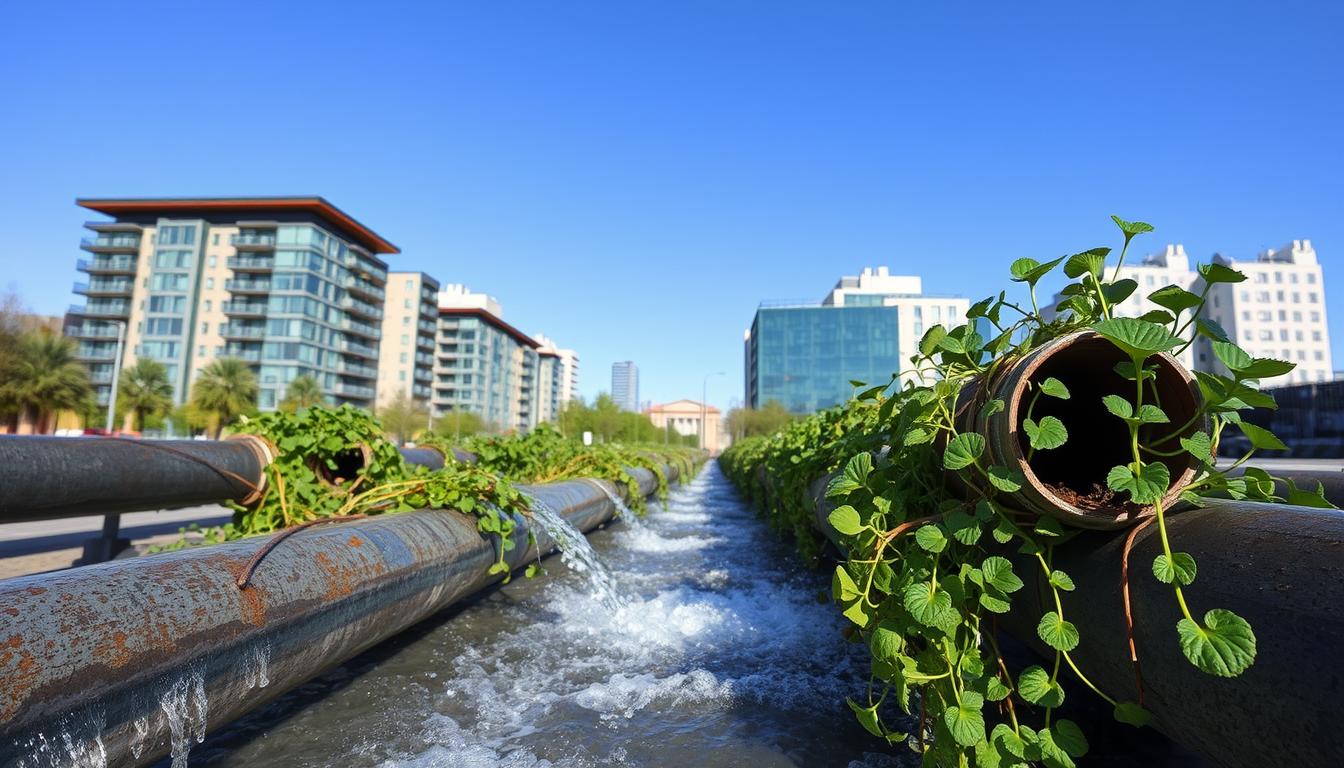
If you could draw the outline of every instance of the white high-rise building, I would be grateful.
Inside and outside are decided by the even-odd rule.
[[[1138,286],[1131,296],[1113,307],[1112,315],[1124,317],[1139,317],[1153,310],[1164,310],[1161,306],[1151,301],[1148,296],[1160,288],[1172,285],[1197,293],[1200,289],[1198,272],[1193,268],[1182,244],[1168,244],[1161,252],[1148,255],[1135,262],[1122,265],[1118,277],[1136,280]],[[1193,345],[1178,356],[1178,360],[1188,368],[1194,369],[1196,352]],[[1048,321],[1055,318],[1055,308],[1065,297],[1057,293],[1049,307],[1042,307],[1042,314]],[[1108,266],[1104,279],[1111,280],[1114,274],[1114,268]]]
[[[1211,287],[1204,314],[1221,326],[1235,342],[1253,356],[1287,360],[1298,365],[1290,374],[1266,382],[1271,386],[1332,380],[1333,373],[1326,313],[1323,274],[1310,240],[1296,240],[1279,249],[1264,250],[1254,261],[1236,261],[1215,254],[1214,261],[1246,274],[1248,280],[1238,283],[1219,283]],[[1119,277],[1137,280],[1139,285],[1134,294],[1114,307],[1113,315],[1134,318],[1161,308],[1147,297],[1164,286],[1176,285],[1198,295],[1205,285],[1180,244],[1170,244],[1160,252],[1143,258],[1139,262],[1122,266]],[[1206,339],[1199,340],[1178,357],[1190,369],[1224,372]],[[1047,320],[1054,318],[1054,309],[1064,297],[1057,293],[1052,304],[1041,309]]]
[[[1267,357],[1294,362],[1297,367],[1285,376],[1269,381],[1270,385],[1330,381],[1334,376],[1327,321],[1323,273],[1310,240],[1295,240],[1281,248],[1262,251],[1254,261],[1235,261],[1215,254],[1214,261],[1244,273],[1248,278],[1244,282],[1215,284],[1210,292],[1206,311],[1242,348],[1255,357]],[[1199,369],[1222,371],[1221,366],[1207,344],[1200,344]]]
[[[940,324],[949,329],[965,323],[965,315],[971,304],[967,298],[948,296],[924,295],[920,276],[891,275],[888,267],[864,268],[859,275],[842,277],[822,301],[822,306],[871,306],[896,307],[898,319],[897,341],[898,357],[903,371],[902,380],[916,379],[914,372],[907,370],[911,358],[917,354],[918,345],[927,328]]]

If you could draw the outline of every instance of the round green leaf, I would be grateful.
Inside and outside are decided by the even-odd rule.
[[[1128,492],[1134,502],[1141,504],[1153,504],[1162,498],[1170,484],[1169,469],[1163,464],[1154,462],[1143,466],[1137,476],[1127,464],[1113,467],[1107,476],[1107,485],[1113,490],[1119,492]]]
[[[1024,670],[1019,677],[1018,692],[1028,702],[1048,708],[1053,708],[1062,705],[1064,698],[1064,691],[1057,681],[1052,682],[1048,673],[1041,666],[1033,665]]]
[[[1048,377],[1039,384],[1040,390],[1045,395],[1064,400],[1068,400],[1071,396],[1067,387],[1058,379],[1054,377]]]
[[[1075,585],[1070,576],[1066,573],[1060,570],[1053,570],[1049,578],[1049,583],[1058,590],[1069,592],[1074,591]]]
[[[989,481],[996,489],[1006,493],[1013,493],[1019,491],[1025,481],[1024,475],[1018,470],[999,465],[993,465],[985,472]]]
[[[873,631],[869,640],[870,649],[875,659],[894,664],[900,657],[905,644],[901,634],[879,624]]]
[[[1088,743],[1082,731],[1076,723],[1067,719],[1060,719],[1050,729],[1055,743],[1072,757],[1080,757],[1087,753]]]
[[[857,511],[851,505],[843,505],[832,511],[828,516],[829,523],[838,533],[849,536],[856,535],[864,529]]]
[[[948,540],[939,526],[935,524],[928,524],[920,527],[916,532],[915,537],[917,543],[922,549],[935,554],[943,551],[948,546]]]
[[[1124,701],[1117,704],[1113,713],[1114,717],[1117,721],[1139,727],[1147,725],[1151,720],[1152,716],[1150,712],[1133,702]]]
[[[1062,651],[1071,651],[1076,647],[1079,641],[1079,633],[1077,629],[1072,623],[1065,620],[1054,610],[1045,614],[1038,625],[1038,635],[1049,647]]]
[[[985,725],[982,713],[983,700],[980,694],[967,690],[962,692],[960,703],[954,702],[944,710],[943,716],[945,724],[956,742],[963,746],[973,746],[985,738]]]
[[[1249,624],[1233,612],[1222,609],[1212,609],[1205,614],[1203,626],[1183,618],[1178,622],[1177,629],[1182,651],[1192,663],[1206,673],[1222,677],[1236,677],[1251,666],[1256,656],[1256,638]]]
[[[1170,559],[1164,554],[1158,555],[1153,562],[1153,573],[1158,580],[1168,584],[1175,582],[1182,586],[1190,585],[1195,579],[1197,570],[1196,562],[1190,554],[1183,552],[1175,552]]]
[[[1023,583],[1013,572],[1011,562],[1002,556],[990,556],[981,564],[981,569],[985,582],[992,585],[1002,591],[1008,593],[1014,592],[1023,587]]]
[[[957,435],[950,440],[944,453],[944,467],[953,470],[960,470],[972,465],[983,454],[986,444],[985,437],[975,433],[963,433]]]
[[[1134,318],[1111,318],[1096,323],[1092,328],[1098,333],[1109,340],[1132,358],[1143,359],[1154,354],[1167,351],[1183,343],[1181,339],[1175,336],[1164,326]]]
[[[926,626],[942,628],[955,625],[958,620],[958,612],[953,608],[951,596],[941,589],[931,593],[928,584],[917,583],[909,586],[902,593],[902,604],[915,620]]]
[[[1067,442],[1068,434],[1064,424],[1061,420],[1053,416],[1045,416],[1038,423],[1030,419],[1023,420],[1023,428],[1027,433],[1030,446],[1038,450],[1048,450],[1061,447]]]

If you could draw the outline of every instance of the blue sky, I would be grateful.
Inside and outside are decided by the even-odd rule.
[[[386,3],[24,3],[7,9],[0,31],[0,89],[7,117],[0,123],[0,287],[11,283],[40,311],[59,314],[70,302],[84,211],[73,206],[75,196],[322,194],[403,248],[390,263],[497,295],[510,322],[579,350],[585,395],[607,389],[613,360],[637,361],[645,400],[697,397],[706,372],[712,404],[742,397],[741,336],[760,300],[820,298],[839,276],[873,264],[924,276],[926,291],[981,297],[1004,287],[1008,262],[1118,244],[1109,213],[1154,223],[1146,249],[1177,241],[1202,261],[1216,251],[1241,259],[1294,238],[1311,238],[1327,270],[1335,364],[1344,368],[1344,313],[1337,269],[1344,247],[1343,14],[1331,3],[1018,3]]]

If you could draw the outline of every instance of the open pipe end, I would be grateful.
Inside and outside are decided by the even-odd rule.
[[[354,480],[373,460],[372,448],[367,444],[361,443],[333,454],[329,460],[317,455],[310,456],[307,461],[309,467],[322,482],[334,487],[344,487]]]
[[[1155,513],[1153,507],[1129,502],[1127,494],[1110,491],[1105,478],[1113,467],[1133,463],[1133,448],[1126,423],[1106,409],[1103,398],[1114,393],[1132,404],[1136,398],[1136,384],[1114,371],[1117,364],[1128,361],[1127,355],[1104,338],[1090,331],[1068,336],[1027,356],[1003,381],[1008,391],[999,391],[1008,406],[1005,414],[1008,430],[1005,448],[1046,508],[1036,510],[1052,514],[1080,527],[1119,528]],[[1144,385],[1143,402],[1160,406],[1170,423],[1145,425],[1139,432],[1139,444],[1175,455],[1141,452],[1144,462],[1160,462],[1168,468],[1171,482],[1163,503],[1166,508],[1193,479],[1199,462],[1180,448],[1179,439],[1206,427],[1202,420],[1195,420],[1201,401],[1196,381],[1173,357],[1164,353],[1146,361],[1157,369],[1156,378]],[[1060,419],[1068,433],[1068,440],[1061,448],[1032,451],[1023,423],[1029,416],[1039,423],[1046,415]],[[1041,383],[1052,376],[1068,387],[1070,398],[1063,400],[1045,395],[1035,398]],[[1177,435],[1171,433],[1187,424]]]

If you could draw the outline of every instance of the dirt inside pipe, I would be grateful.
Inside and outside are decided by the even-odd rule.
[[[1069,440],[1062,448],[1036,451],[1028,463],[1035,478],[1060,500],[1084,510],[1102,510],[1131,515],[1141,514],[1148,508],[1123,500],[1127,495],[1115,493],[1107,487],[1106,476],[1113,466],[1132,463],[1132,449],[1127,425],[1104,407],[1103,396],[1117,394],[1132,404],[1136,397],[1136,384],[1114,371],[1117,364],[1128,361],[1128,356],[1104,338],[1081,339],[1050,356],[1030,375],[1031,389],[1025,393],[1018,412],[1017,434],[1023,457],[1030,453],[1028,437],[1021,423],[1027,416],[1029,403],[1043,381],[1052,376],[1065,384],[1071,395],[1067,401],[1044,395],[1038,397],[1030,415],[1038,422],[1045,416],[1056,416],[1066,427]],[[1167,436],[1191,419],[1198,407],[1198,401],[1181,369],[1168,357],[1152,357],[1147,364],[1157,366],[1157,379],[1145,383],[1143,403],[1161,406],[1171,423],[1148,425],[1140,429],[1140,443],[1144,446]],[[1144,461],[1159,461],[1167,466],[1174,484],[1196,461],[1184,452],[1171,457],[1142,453]],[[1173,438],[1157,446],[1168,452],[1179,449],[1179,442]],[[1193,433],[1200,425],[1193,424],[1181,432],[1182,437]]]

